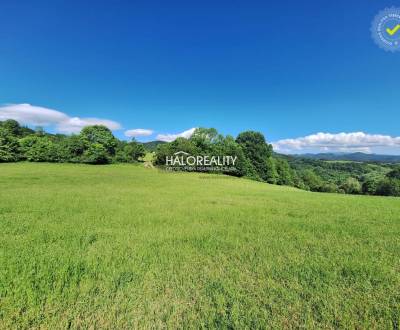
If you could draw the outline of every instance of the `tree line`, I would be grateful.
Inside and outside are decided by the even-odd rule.
[[[191,155],[232,156],[238,160],[233,169],[226,171],[222,168],[221,173],[242,177],[273,184],[291,186],[310,191],[393,196],[400,196],[400,166],[345,162],[330,162],[295,158],[274,153],[272,145],[267,143],[263,133],[252,131],[244,131],[236,137],[220,135],[214,128],[198,128],[190,138],[179,138],[170,143],[158,144],[154,152],[154,164],[161,167],[165,165],[167,156],[173,156],[176,152],[183,151]],[[68,135],[47,133],[41,128],[33,129],[21,126],[16,120],[7,120],[0,123],[0,162],[16,162],[20,161],[99,164],[120,163],[131,163],[138,162],[146,153],[145,147],[140,143],[133,140],[129,142],[118,140],[106,126],[97,125],[84,127],[79,134]]]
[[[123,163],[129,163],[136,162],[145,155],[145,150],[142,144],[135,141],[128,142],[117,139],[107,127],[98,125],[84,127],[79,134],[75,135],[51,134],[47,133],[41,128],[34,130],[21,126],[16,120],[7,120],[0,123],[0,162],[15,162],[20,161],[43,162],[61,162],[96,164]]]
[[[234,171],[222,172],[226,174],[250,178],[255,180],[269,183],[296,187],[305,190],[321,192],[394,196],[400,196],[400,166],[371,164],[348,162],[328,162],[316,160],[310,160],[281,155],[274,153],[272,145],[267,143],[263,133],[251,131],[242,132],[236,138],[221,135],[214,129],[198,128],[189,139],[179,138],[172,142],[158,146],[155,153],[155,165],[165,166],[167,156],[173,156],[176,152],[183,151],[191,155],[227,155],[236,156],[238,160]]]

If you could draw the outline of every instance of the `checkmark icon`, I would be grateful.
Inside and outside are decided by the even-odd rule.
[[[386,31],[390,36],[393,36],[399,29],[400,31],[400,24],[397,24],[393,29],[387,28]]]

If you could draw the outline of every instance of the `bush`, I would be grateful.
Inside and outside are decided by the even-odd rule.
[[[333,193],[338,193],[339,191],[339,189],[337,185],[333,183],[324,183],[320,188],[320,192]]]

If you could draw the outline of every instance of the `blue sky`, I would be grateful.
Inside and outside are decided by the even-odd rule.
[[[385,52],[374,44],[370,34],[371,22],[378,11],[397,4],[390,1],[174,1],[22,1],[1,0],[0,8],[0,106],[25,104],[58,111],[73,119],[98,118],[119,123],[114,128],[115,135],[123,139],[125,130],[146,129],[153,131],[152,135],[138,137],[143,140],[154,140],[158,134],[176,134],[200,126],[217,128],[221,133],[234,135],[248,129],[262,131],[269,141],[303,137],[322,132],[330,134],[360,132],[370,135],[398,137],[400,124],[399,97],[400,53]],[[399,153],[400,145],[396,144],[383,150],[378,146],[369,151]],[[48,129],[56,130],[60,127],[51,122]]]

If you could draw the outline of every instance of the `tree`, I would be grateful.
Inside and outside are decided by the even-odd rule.
[[[218,134],[217,130],[213,128],[196,128],[189,140],[193,145],[196,149],[201,150],[201,152],[206,154],[211,152],[213,150],[214,146],[222,136]]]
[[[214,129],[197,128],[189,139],[183,138],[179,138],[170,143],[163,144],[158,146],[156,152],[154,160],[154,165],[165,165],[167,157],[171,157],[180,151],[188,154],[187,156],[181,153],[179,157],[185,158],[191,156],[230,157],[235,160],[234,164],[220,165],[206,165],[182,166],[181,170],[198,171],[206,171],[212,168],[219,167],[221,172],[227,174],[237,176],[245,176],[250,178],[259,180],[260,178],[254,168],[250,161],[245,155],[241,146],[237,143],[233,137],[229,136],[225,137],[221,135]],[[175,167],[181,167],[178,165]]]
[[[139,143],[134,140],[132,140],[124,149],[125,151],[128,155],[131,160],[135,162],[146,155],[146,151],[144,147],[141,143]]]
[[[400,167],[398,167],[394,169],[388,173],[387,174],[386,176],[391,179],[396,179],[400,180]]]
[[[395,179],[391,178],[385,178],[379,182],[377,186],[376,193],[377,195],[388,196],[400,196],[400,180]]]
[[[115,159],[119,162],[124,162],[128,163],[135,162],[139,161],[140,158],[145,156],[146,153],[143,145],[133,140],[132,142],[128,143],[121,143],[119,146],[119,150],[117,150]]]
[[[293,176],[293,186],[303,190],[309,190],[308,186],[307,188],[306,186],[302,179],[300,174],[295,170],[292,170]]]
[[[293,176],[293,173],[287,161],[283,159],[277,158],[275,160],[277,175],[278,176],[277,180],[277,184],[282,185],[294,186]]]
[[[19,147],[18,140],[11,134],[10,130],[7,129],[3,127],[0,127],[0,162],[14,162],[18,160],[19,158]]]
[[[236,143],[235,139],[231,136],[224,137],[220,135],[217,141],[214,146],[214,154],[222,156],[230,156],[236,159],[235,164],[231,166],[229,170],[223,172],[230,175],[242,177],[243,176],[257,180],[260,179],[254,167],[249,160],[245,155],[240,145]]]
[[[364,182],[362,184],[362,188],[361,190],[363,194],[369,195],[373,195],[377,192],[376,191],[379,181],[377,178],[373,177],[368,177],[370,178],[366,178]]]
[[[195,147],[191,141],[185,138],[181,137],[172,142],[158,145],[155,156],[154,161],[154,165],[165,165],[167,156],[173,156],[177,152],[182,151],[187,153],[191,155],[195,155],[200,154],[200,151]]]
[[[242,148],[246,156],[250,161],[253,165],[257,172],[260,178],[266,181],[271,182],[276,181],[276,174],[273,172],[275,168],[273,162],[269,159],[272,155],[272,146],[266,143],[265,138],[262,133],[251,131],[247,131],[239,134],[236,141]]]
[[[115,153],[115,149],[117,145],[117,142],[110,129],[104,126],[100,125],[96,125],[92,126],[88,126],[83,128],[80,135],[85,145],[85,149],[89,149],[92,144],[99,144],[103,146],[107,152],[108,156],[113,156]],[[96,146],[92,151],[97,148]]]
[[[276,184],[279,178],[279,175],[276,168],[276,163],[274,158],[270,157],[269,157],[265,159],[263,167],[263,180],[271,184]]]
[[[102,144],[98,143],[91,143],[89,147],[84,153],[82,157],[84,163],[93,164],[106,164],[110,163],[110,158],[107,150]]]
[[[361,186],[360,182],[357,179],[350,177],[346,179],[346,180],[341,186],[345,193],[350,194],[359,194],[361,191]]]
[[[23,158],[29,161],[36,162],[56,162],[61,161],[58,147],[48,136],[43,136],[31,135],[21,139],[20,142]]]
[[[320,191],[323,184],[321,177],[320,177],[311,170],[310,169],[306,170],[305,170],[300,174],[303,182],[306,188],[312,191]]]
[[[1,127],[6,130],[12,135],[15,137],[17,137],[21,135],[21,128],[18,122],[14,120],[10,119],[1,123]]]
[[[66,138],[63,142],[65,145],[66,158],[67,158],[69,162],[80,162],[83,154],[85,152],[86,146],[84,139],[79,135],[73,135],[66,137]]]

